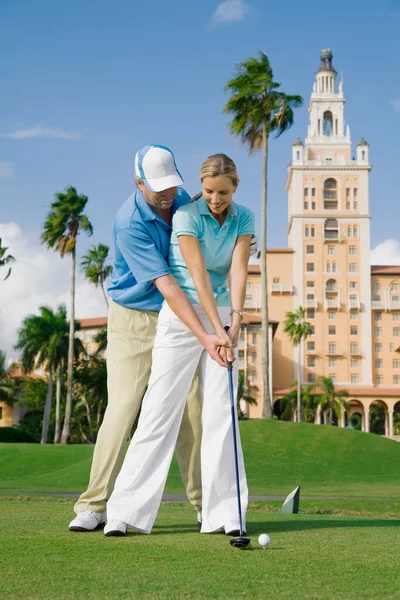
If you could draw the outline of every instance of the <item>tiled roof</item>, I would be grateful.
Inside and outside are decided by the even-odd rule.
[[[371,274],[374,275],[390,275],[399,276],[400,274],[400,265],[387,265],[377,266],[373,265],[375,266],[371,266]]]
[[[79,322],[81,329],[99,328],[102,327],[107,324],[107,317],[96,317],[94,318],[88,318],[79,320]]]

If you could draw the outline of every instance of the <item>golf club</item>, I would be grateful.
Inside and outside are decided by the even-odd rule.
[[[241,549],[251,549],[251,539],[243,536],[242,512],[241,507],[239,472],[236,427],[236,419],[234,399],[233,376],[232,369],[233,365],[232,361],[228,361],[227,364],[229,383],[229,388],[231,408],[232,424],[234,448],[235,468],[236,479],[237,497],[240,531],[240,536],[231,539],[230,544],[235,547]]]

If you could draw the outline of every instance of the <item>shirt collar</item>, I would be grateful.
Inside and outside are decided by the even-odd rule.
[[[198,199],[199,213],[202,215],[207,215],[212,217],[212,216],[209,209],[207,204],[203,196],[202,196]],[[233,201],[229,206],[228,210],[227,217],[234,218],[232,217],[237,217],[237,209],[236,205]]]

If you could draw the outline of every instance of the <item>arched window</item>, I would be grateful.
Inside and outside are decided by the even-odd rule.
[[[362,160],[365,160],[365,151],[362,151]]]
[[[337,200],[337,182],[334,178],[330,178],[326,180],[325,179],[324,186],[323,194],[324,196],[324,200]]]
[[[331,111],[326,111],[323,115],[323,135],[327,136],[331,136],[333,133],[333,116]]]
[[[296,160],[300,160],[300,153],[301,152],[297,151],[296,156]]]
[[[326,291],[329,292],[335,292],[336,290],[336,280],[332,279],[329,279],[326,284]]]
[[[326,219],[324,225],[324,238],[327,240],[338,240],[339,238],[339,228],[337,219]]]

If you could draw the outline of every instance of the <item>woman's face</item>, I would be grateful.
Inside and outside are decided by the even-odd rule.
[[[204,178],[202,182],[202,193],[205,200],[211,213],[216,216],[220,215],[227,210],[232,201],[233,195],[237,188],[237,184],[233,183],[230,177],[220,175],[222,176],[210,177]]]

